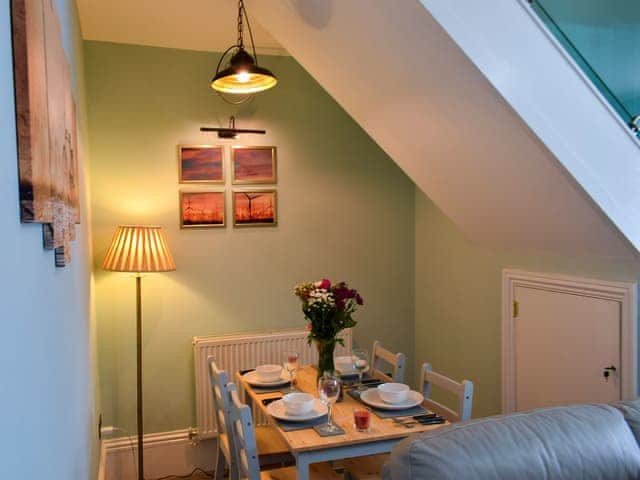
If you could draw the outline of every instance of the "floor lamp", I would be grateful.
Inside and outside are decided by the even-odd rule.
[[[119,272],[130,272],[135,274],[136,284],[137,367],[137,408],[138,480],[144,480],[143,436],[142,354],[142,312],[141,297],[142,273],[175,271],[175,264],[168,247],[166,236],[161,226],[122,225],[117,227],[102,265],[103,270]]]

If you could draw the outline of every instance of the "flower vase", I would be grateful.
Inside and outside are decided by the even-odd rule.
[[[318,352],[318,379],[322,376],[325,371],[333,372],[335,370],[334,359],[334,352],[336,344],[336,339],[331,339],[329,340],[317,340],[315,341]]]

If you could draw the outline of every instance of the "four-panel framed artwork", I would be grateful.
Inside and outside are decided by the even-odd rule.
[[[231,185],[231,220],[234,227],[267,226],[277,225],[277,191],[273,188],[266,188],[267,185],[275,186],[277,182],[277,161],[276,146],[226,146],[204,145],[178,145],[178,171],[180,184],[223,185],[227,183],[227,164]],[[198,188],[180,189],[179,195],[181,228],[213,228],[226,226],[226,209],[227,197],[225,189]]]

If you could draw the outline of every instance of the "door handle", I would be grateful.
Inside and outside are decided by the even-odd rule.
[[[610,365],[612,366],[604,367],[603,372],[603,376],[608,382],[608,379],[611,373],[617,371],[617,369],[614,365]]]

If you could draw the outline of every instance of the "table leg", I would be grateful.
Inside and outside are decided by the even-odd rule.
[[[309,464],[303,456],[299,456],[296,458],[297,480],[309,480],[310,476],[309,475]]]

